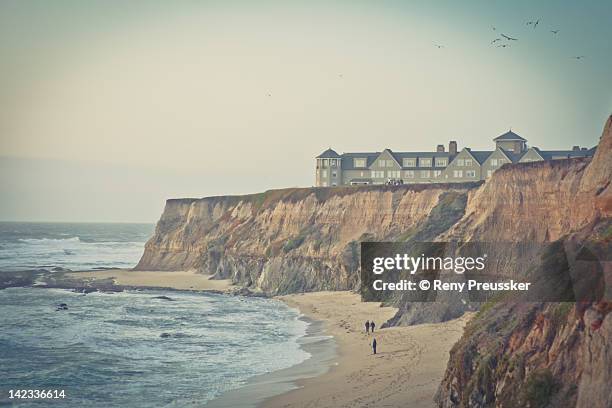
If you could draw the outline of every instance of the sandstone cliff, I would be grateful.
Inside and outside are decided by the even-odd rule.
[[[404,240],[416,234],[425,239],[430,239],[447,229],[463,216],[468,192],[478,188],[478,183],[447,185],[384,186],[286,189],[245,196],[168,200],[154,235],[146,245],[145,252],[136,269],[165,270],[196,269],[269,294],[274,294],[331,289],[354,289],[358,283],[359,242],[365,240]]]
[[[597,273],[600,284],[586,293],[587,297],[576,303],[541,303],[525,302],[518,298],[505,298],[485,304],[452,350],[446,372],[435,399],[440,407],[612,407],[610,384],[612,376],[612,295],[611,291],[612,271],[609,258],[612,251],[612,192],[609,185],[612,175],[612,116],[606,124],[597,152],[592,161],[537,163],[506,168],[496,173],[494,180],[470,194],[465,217],[445,234],[458,239],[499,240],[513,241],[528,240],[545,243],[545,251],[528,255],[545,259],[543,272],[553,274],[584,261]]]

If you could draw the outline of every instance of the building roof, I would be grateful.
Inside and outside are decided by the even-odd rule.
[[[540,155],[540,156],[546,160],[550,160],[554,157],[557,158],[562,157],[569,158],[590,157],[594,155],[596,147],[590,149],[580,150],[541,150],[537,147],[533,147]]]
[[[341,163],[341,170],[351,170],[368,169],[371,165],[382,152],[362,152],[360,153],[345,153],[341,155],[342,160]],[[366,167],[354,167],[353,158],[366,158]]]
[[[500,141],[522,141],[526,142],[527,140],[515,133],[510,130],[510,131],[507,132],[493,139],[493,141],[497,142]]]
[[[339,158],[341,157],[337,152],[330,148],[326,150],[318,156],[315,158]]]
[[[468,148],[467,149],[472,156],[478,161],[478,163],[482,165],[487,159],[494,151],[474,151]]]
[[[518,153],[516,153],[510,150],[506,149],[500,148],[512,162],[513,163],[517,163],[522,157],[526,152],[526,150]]]
[[[341,165],[342,170],[368,170],[369,168],[380,155],[383,152],[364,152],[360,153],[345,153],[340,156],[342,158]],[[432,169],[437,168],[435,165],[435,160],[432,160],[432,166],[424,167],[407,167],[403,166],[403,158],[446,158],[450,160],[451,154],[448,152],[394,152],[388,149],[386,149],[399,164],[402,169]],[[354,167],[353,158],[366,158],[366,167]]]

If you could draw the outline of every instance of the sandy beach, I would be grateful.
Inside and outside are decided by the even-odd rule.
[[[232,288],[230,280],[216,280],[210,279],[210,275],[200,274],[193,271],[137,271],[125,269],[113,269],[109,270],[79,272],[67,273],[69,277],[87,281],[95,280],[112,279],[116,285],[139,287],[150,287],[169,288],[181,290],[207,290],[224,291]]]
[[[323,322],[326,333],[333,335],[337,343],[337,360],[328,372],[320,376],[296,381],[300,388],[264,401],[262,406],[267,408],[290,407],[434,407],[433,397],[444,372],[451,347],[460,337],[470,315],[449,322],[414,326],[377,329],[374,334],[366,335],[364,327],[365,319],[374,320],[378,326],[395,314],[395,308],[382,307],[377,303],[361,303],[359,295],[349,292],[317,292],[305,294],[283,296],[278,297],[291,306],[296,307],[306,316]],[[373,356],[370,345],[372,337],[376,338],[379,352]]]

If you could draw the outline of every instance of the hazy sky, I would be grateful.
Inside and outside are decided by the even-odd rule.
[[[167,197],[252,193],[271,188],[313,185],[313,157],[329,146],[342,151],[429,150],[452,139],[476,149],[491,149],[491,139],[510,128],[542,148],[568,148],[575,144],[590,146],[596,144],[605,120],[612,111],[612,2],[608,1],[502,1],[276,1],[46,1],[0,1],[0,220],[156,221]],[[495,48],[489,43],[501,33],[518,38],[510,48]],[[539,26],[534,30],[525,22],[540,18]]]

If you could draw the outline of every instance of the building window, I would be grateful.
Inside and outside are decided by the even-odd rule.
[[[366,159],[364,158],[355,158],[353,161],[354,167],[361,168],[367,167],[366,166]]]
[[[333,171],[332,174],[331,172],[332,178],[336,178],[337,176],[337,172]]]
[[[431,167],[432,165],[432,159],[428,158],[420,158],[419,161],[419,167]]]
[[[373,170],[372,172],[371,170],[371,177],[374,178],[384,178],[384,171],[377,171]]]
[[[470,167],[473,165],[473,160],[471,159],[465,159],[465,166]]]
[[[496,159],[491,159],[491,166],[498,166],[498,160]]]
[[[465,164],[465,160],[463,159],[457,159],[457,166],[463,167]]]
[[[322,186],[325,187],[329,186],[328,185],[328,184],[325,180],[323,183],[322,181]]]
[[[325,170],[321,170],[321,176],[324,178],[328,177],[327,176],[327,170],[323,169]]]
[[[383,168],[386,167],[386,160],[379,160],[378,163],[378,167],[379,167]]]
[[[429,178],[430,176],[430,171],[428,170],[422,170],[421,173],[421,178]]]
[[[463,171],[461,170],[454,170],[453,173],[453,177],[456,178],[462,178],[463,176]]]
[[[403,167],[416,167],[416,159],[414,158],[404,158],[403,161]]]
[[[440,176],[441,172],[440,170],[434,170],[433,174],[434,178],[438,178]]]
[[[404,172],[405,177],[408,178],[414,178],[414,171],[412,170],[408,170]]]
[[[337,163],[338,159],[330,159],[331,163],[331,167],[337,167]]]
[[[435,159],[436,167],[446,167],[448,163],[447,159],[445,158],[437,158]]]
[[[477,177],[476,176],[476,172],[473,170],[467,170],[466,173],[466,177],[473,178]]]
[[[389,178],[398,178],[398,180],[401,176],[400,171],[398,170],[391,170],[387,172]]]
[[[487,170],[487,178],[490,178],[492,174],[493,171],[491,170]]]

